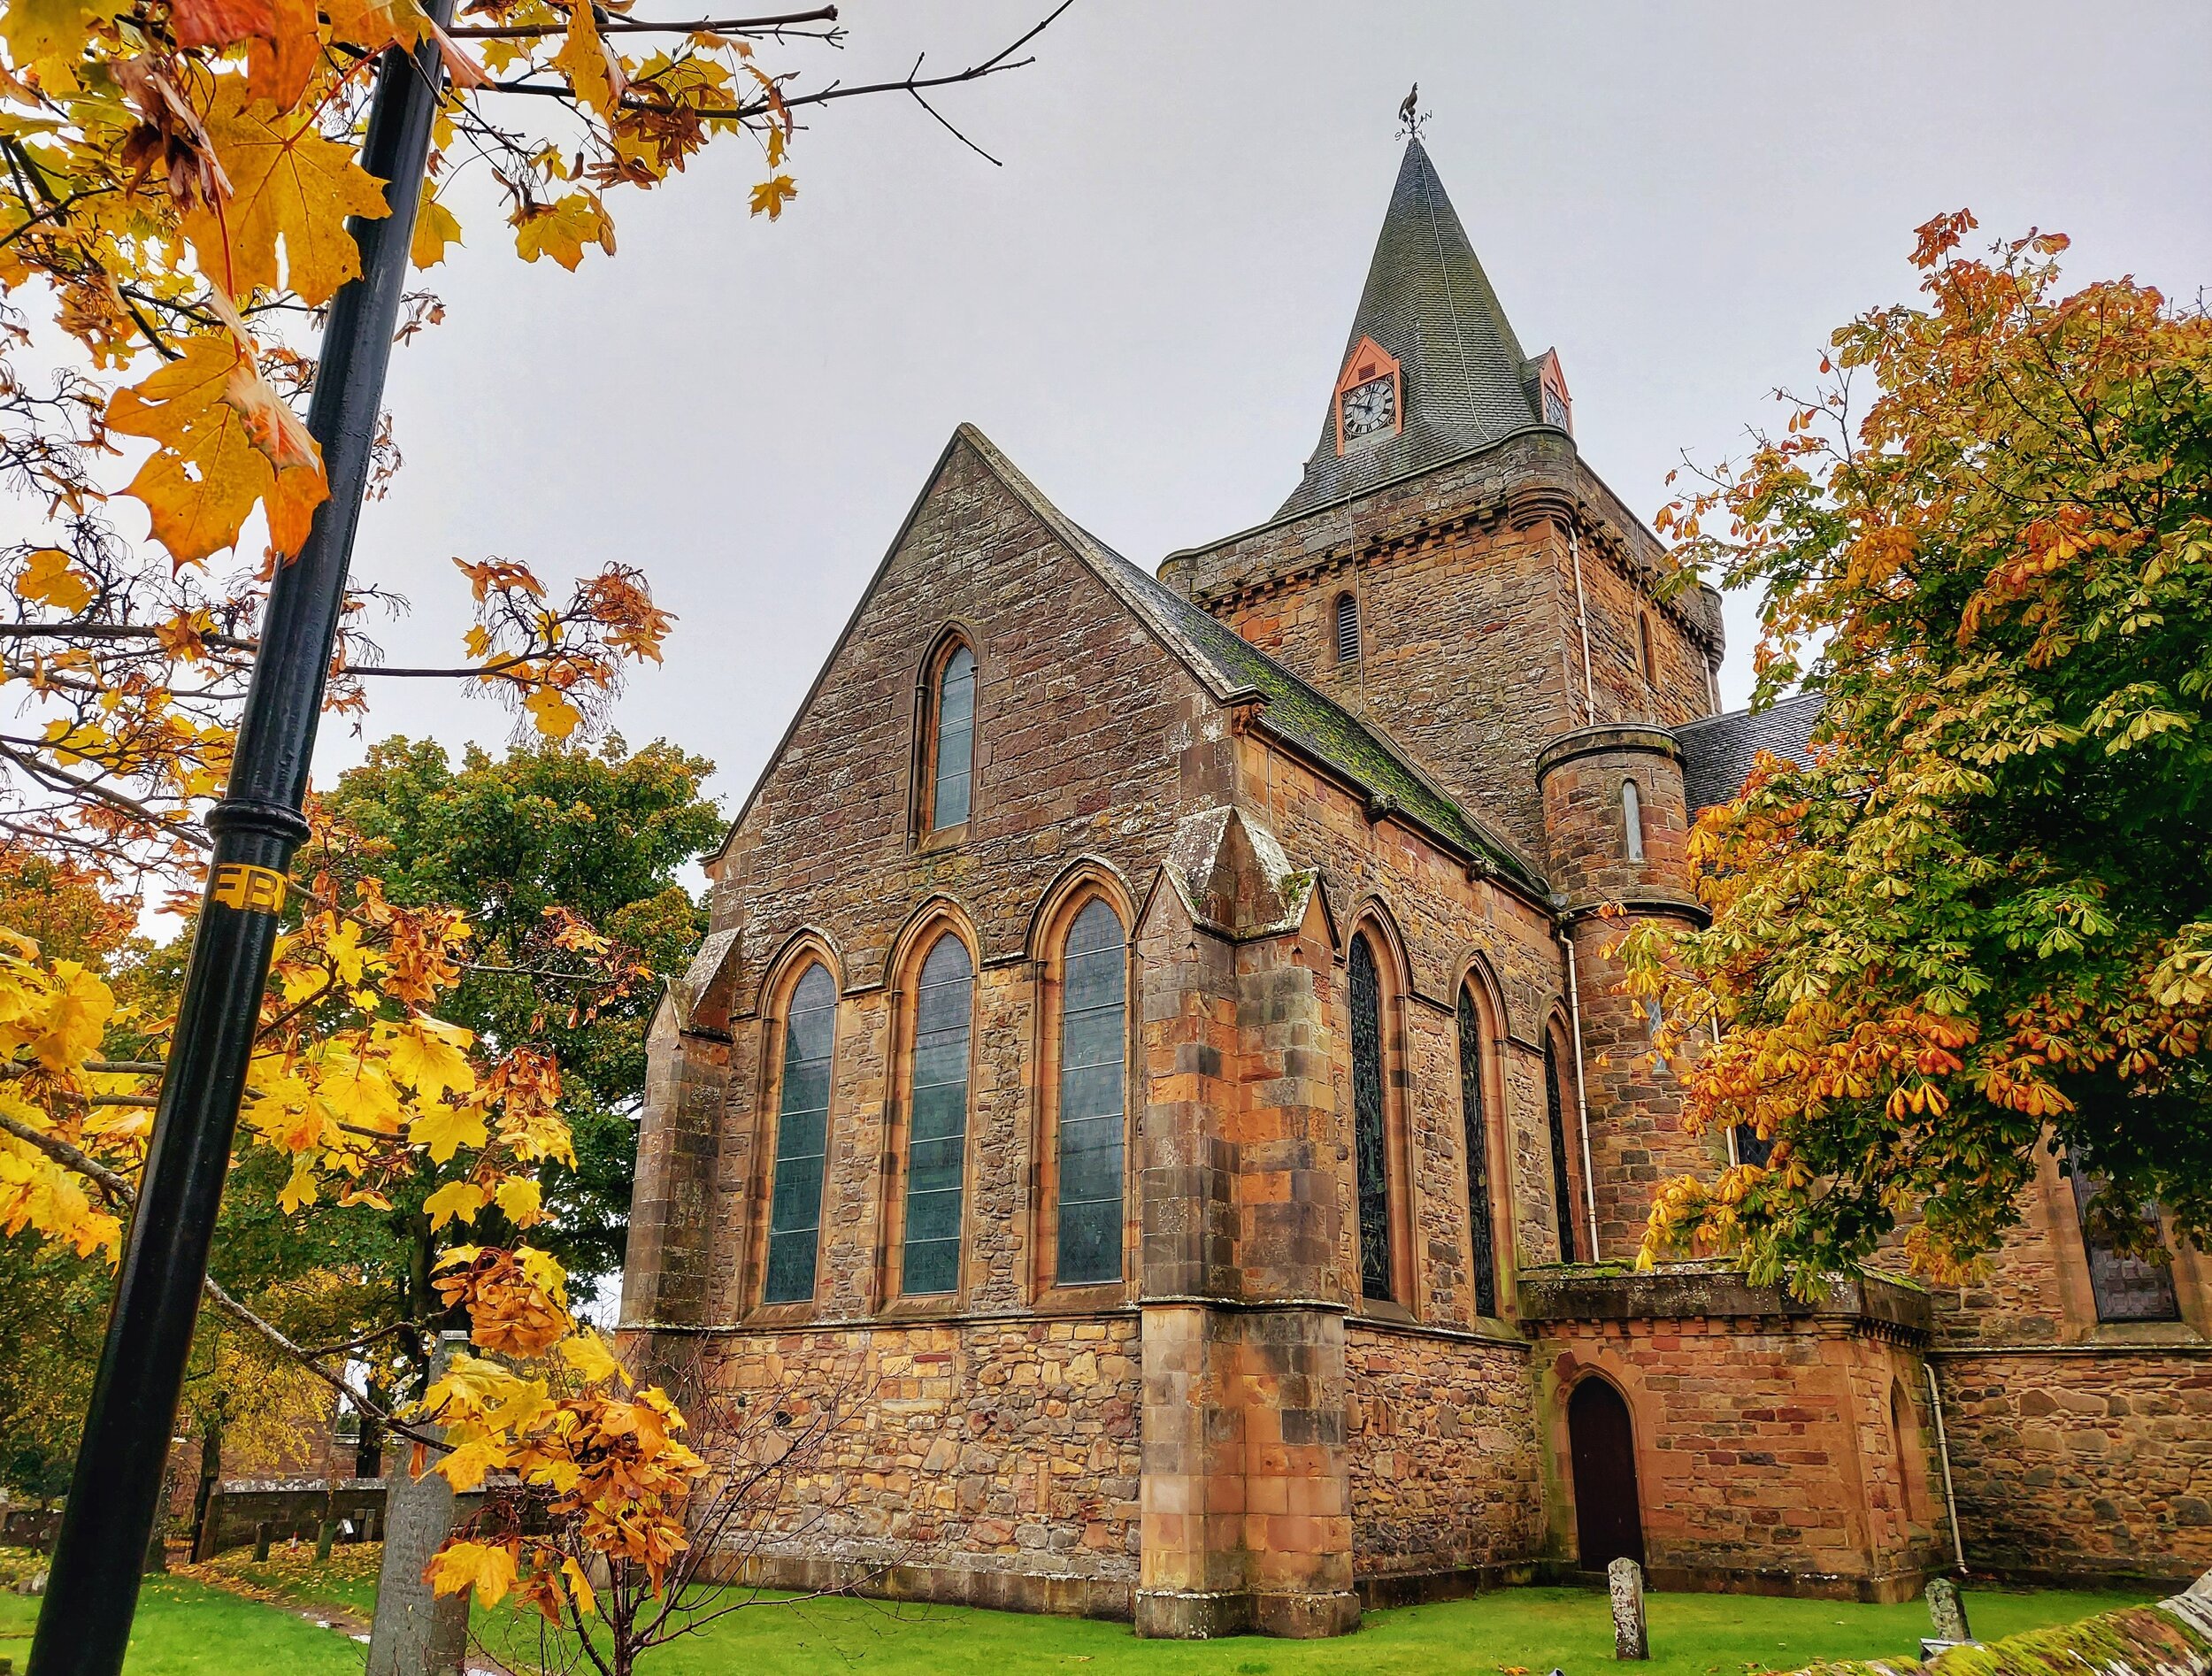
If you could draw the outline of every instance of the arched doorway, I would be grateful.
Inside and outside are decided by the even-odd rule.
[[[1578,1529],[1579,1567],[1586,1571],[1602,1571],[1614,1558],[1624,1557],[1643,1564],[1644,1555],[1632,1418],[1623,1396],[1605,1380],[1591,1376],[1576,1386],[1569,1399],[1568,1418]]]

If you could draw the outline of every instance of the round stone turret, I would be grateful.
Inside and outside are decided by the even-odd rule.
[[[1538,754],[1537,768],[1552,881],[1571,916],[1614,902],[1632,913],[1702,918],[1689,888],[1686,847],[1689,823],[1678,747],[1670,731],[1647,724],[1627,723],[1581,728],[1556,737]]]

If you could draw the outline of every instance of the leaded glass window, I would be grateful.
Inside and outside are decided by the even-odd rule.
[[[975,658],[965,645],[956,647],[946,659],[939,676],[931,826],[934,830],[961,825],[969,819],[972,803],[972,776],[975,698]]]
[[[2170,1321],[2181,1319],[2170,1264],[2159,1264],[2122,1249],[2106,1220],[2115,1213],[2115,1206],[2099,1203],[2107,1192],[2103,1184],[2077,1160],[2069,1174],[2084,1240],[2095,1307],[2099,1322]],[[2147,1213],[2155,1227],[2156,1208],[2154,1204]]]
[[[1644,837],[1640,807],[1640,795],[1634,780],[1624,780],[1620,785],[1626,857],[1631,862],[1640,863],[1645,860]]]
[[[1078,915],[1066,940],[1063,965],[1061,1069],[1058,1119],[1058,1233],[1056,1280],[1063,1285],[1117,1280],[1122,1273],[1124,1214],[1125,996],[1126,965],[1123,927],[1107,902],[1094,899]]]
[[[1349,972],[1352,1018],[1352,1058],[1358,1218],[1362,1293],[1366,1298],[1389,1300],[1393,1296],[1389,1217],[1389,1192],[1381,1031],[1380,983],[1376,964],[1367,939],[1356,936],[1350,948]]]
[[[916,1003],[906,1177],[902,1291],[908,1295],[951,1293],[958,1287],[964,1174],[964,1135],[967,1115],[972,970],[967,949],[957,936],[948,932],[932,947],[922,965]]]
[[[792,992],[785,1028],[764,1303],[784,1303],[810,1299],[815,1289],[837,999],[836,987],[826,966],[811,964]]]
[[[1545,1048],[1545,1078],[1556,1223],[1561,1262],[1577,1262],[1574,1232],[1575,1217],[1569,1172],[1563,1094],[1556,1050],[1548,1037]]]
[[[1457,1019],[1473,1282],[1478,1314],[1494,1317],[1498,1312],[1494,1227],[1490,1195],[1484,1093],[1483,1043],[1479,1017],[1471,993],[1463,988],[1458,1003]]]

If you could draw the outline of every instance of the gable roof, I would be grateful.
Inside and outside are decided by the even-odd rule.
[[[1671,730],[1681,753],[1687,810],[1693,818],[1702,809],[1731,801],[1741,788],[1760,750],[1803,765],[1811,762],[1811,736],[1824,711],[1824,696],[1813,691],[1784,698],[1762,709],[1727,712],[1679,726]]]
[[[1463,456],[1541,422],[1532,390],[1538,363],[1525,353],[1418,138],[1408,142],[1339,368],[1368,336],[1403,365],[1403,428],[1393,437],[1338,454],[1334,397],[1301,484],[1275,516],[1279,519],[1335,502],[1387,481]]]
[[[1537,873],[1506,842],[1476,820],[1379,734],[1272,659],[1068,519],[973,425],[958,425],[802,702],[731,825],[730,835],[741,826],[823,684],[954,452],[964,444],[1076,560],[1085,565],[1219,703],[1260,701],[1260,725],[1297,751],[1354,783],[1373,804],[1396,811],[1463,855],[1480,858],[1532,891],[1543,888]]]

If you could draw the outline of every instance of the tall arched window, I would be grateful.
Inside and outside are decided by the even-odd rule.
[[[811,964],[791,993],[785,1026],[766,1265],[763,1302],[785,1303],[810,1299],[815,1291],[837,998],[836,986],[824,965]]]
[[[964,1176],[964,1138],[968,1103],[972,969],[966,946],[949,931],[940,937],[922,963],[915,1004],[902,1243],[902,1291],[908,1295],[950,1293],[958,1288]]]
[[[1386,1302],[1393,1297],[1387,1140],[1382,1050],[1380,982],[1377,965],[1366,937],[1354,938],[1349,956],[1355,1143],[1362,1295]]]
[[[1357,600],[1351,593],[1346,593],[1338,596],[1334,610],[1334,627],[1337,662],[1346,665],[1357,662],[1361,655],[1361,635]]]
[[[1569,1171],[1563,1093],[1558,1052],[1548,1034],[1545,1044],[1545,1082],[1560,1261],[1569,1263],[1577,1261],[1574,1234],[1575,1214]]]
[[[1077,916],[1065,942],[1063,965],[1061,1064],[1057,1126],[1058,1234],[1056,1279],[1062,1285],[1117,1280],[1122,1274],[1124,1217],[1125,993],[1126,963],[1123,927],[1110,905],[1095,898]]]
[[[945,659],[938,677],[932,773],[931,830],[959,826],[968,820],[971,810],[975,703],[975,658],[967,646],[958,644]]]
[[[1646,858],[1640,807],[1640,796],[1636,782],[1632,780],[1624,780],[1621,784],[1622,813],[1627,860],[1641,864]]]
[[[1457,1019],[1473,1283],[1478,1314],[1494,1317],[1498,1312],[1494,1232],[1490,1195],[1486,1126],[1484,1096],[1484,1046],[1479,1014],[1471,988],[1463,987],[1458,1002]]]

